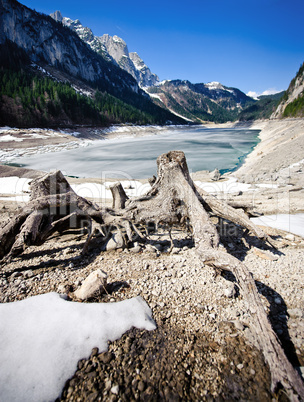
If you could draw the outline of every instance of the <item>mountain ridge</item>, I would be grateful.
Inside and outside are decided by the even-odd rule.
[[[156,74],[153,74],[136,52],[129,52],[126,42],[121,38],[116,35],[112,36],[105,34],[101,36],[95,36],[91,29],[82,25],[79,19],[73,20],[68,17],[63,17],[60,11],[58,10],[50,15],[53,19],[68,27],[73,31],[96,52],[102,56],[105,60],[110,61],[129,73],[136,80],[140,87],[154,86],[159,80]]]
[[[236,88],[227,87],[218,82],[211,82],[206,84],[202,83],[194,84],[187,80],[166,80],[156,86],[145,89],[152,97],[155,103],[169,110],[174,113],[197,123],[204,123],[205,121],[224,122],[231,120],[236,120],[239,111],[249,104],[253,104],[255,101]]]

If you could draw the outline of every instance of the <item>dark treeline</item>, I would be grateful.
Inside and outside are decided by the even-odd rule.
[[[155,123],[153,116],[148,115],[106,93],[102,93],[97,90],[93,98],[81,95],[67,83],[63,83],[55,81],[47,77],[40,77],[31,73],[23,71],[16,71],[2,68],[0,71],[0,85],[1,101],[0,106],[0,124],[5,125],[16,125],[27,126],[38,125],[45,126],[57,124],[61,125],[74,124],[93,124],[104,125],[115,123],[128,122],[138,124],[146,124]]]

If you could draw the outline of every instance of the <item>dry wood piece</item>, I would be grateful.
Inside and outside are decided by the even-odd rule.
[[[143,196],[127,200],[122,187],[116,186],[112,190],[114,200],[113,209],[101,208],[76,195],[60,172],[32,182],[32,197],[28,205],[6,226],[0,231],[0,258],[8,258],[19,253],[28,245],[41,243],[56,230],[62,231],[70,227],[72,222],[75,227],[87,226],[89,234],[84,247],[86,251],[93,234],[99,232],[103,241],[116,234],[126,247],[135,241],[148,242],[147,227],[157,229],[160,223],[170,228],[174,225],[190,225],[192,232],[196,250],[202,262],[220,270],[233,272],[254,324],[251,330],[255,333],[256,343],[262,351],[271,372],[272,392],[276,392],[279,386],[284,387],[291,400],[304,399],[304,386],[300,377],[288,360],[270,324],[261,301],[253,278],[245,265],[236,258],[219,248],[219,235],[215,226],[211,221],[210,214],[229,220],[245,228],[260,239],[269,241],[268,236],[251,222],[244,212],[237,210],[202,191],[198,191],[190,177],[184,153],[180,151],[173,151],[157,157],[158,175],[151,189]]]
[[[123,209],[125,206],[125,204],[128,199],[128,197],[125,192],[120,182],[117,182],[110,186],[110,188],[113,198],[113,203],[112,208],[115,209]]]

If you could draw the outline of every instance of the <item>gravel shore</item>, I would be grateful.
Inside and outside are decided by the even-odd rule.
[[[152,309],[157,328],[153,331],[130,330],[121,339],[109,344],[109,350],[103,354],[93,348],[91,355],[79,361],[75,375],[68,380],[59,401],[105,401],[160,400],[167,401],[190,400],[234,400],[273,401],[273,396],[270,392],[270,373],[251,335],[252,320],[230,274],[218,275],[213,269],[202,264],[194,251],[192,240],[188,233],[175,229],[173,233],[174,247],[170,254],[168,233],[164,231],[153,237],[154,248],[137,246],[132,249],[102,252],[97,238],[91,246],[89,256],[80,256],[85,237],[81,232],[70,232],[60,236],[56,234],[40,247],[30,247],[20,256],[0,266],[0,302],[6,303],[53,291],[72,293],[92,271],[100,268],[108,274],[107,293],[90,300],[110,303],[141,295]],[[277,250],[272,249],[251,236],[242,241],[243,228],[223,223],[221,240],[222,246],[245,263],[255,280],[263,303],[273,327],[293,365],[303,372],[304,360],[304,238],[273,229],[266,229],[272,237]],[[244,181],[256,174],[251,183],[275,182],[276,187],[259,190],[251,193],[219,194],[219,198],[248,206],[248,210],[262,213],[303,212],[303,206],[303,120],[299,121],[262,122],[261,141],[242,167],[233,175]],[[1,226],[21,207],[17,203],[0,201]],[[278,156],[285,148],[288,156]],[[282,392],[278,400],[286,400]]]

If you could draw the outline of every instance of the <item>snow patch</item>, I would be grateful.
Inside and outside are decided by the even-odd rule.
[[[0,374],[0,401],[10,401],[37,402],[54,400],[60,396],[65,383],[76,371],[78,361],[83,358],[88,358],[93,347],[98,347],[100,352],[107,350],[108,340],[113,341],[119,338],[133,326],[141,329],[152,330],[156,328],[150,308],[141,297],[134,298],[115,303],[79,303],[66,301],[58,293],[48,293],[17,302],[0,304],[0,353],[1,357]]]
[[[282,230],[304,237],[304,214],[303,213],[299,214],[295,214],[293,215],[289,214],[285,214],[267,215],[259,217],[251,218],[251,220],[254,224],[263,226],[267,226],[278,229]]]
[[[251,190],[251,185],[249,184],[243,183],[239,183],[236,178],[232,177],[225,181],[204,182],[198,181],[194,181],[195,185],[207,192],[210,193],[233,193],[241,191],[247,191]]]
[[[217,82],[208,82],[210,83],[206,83],[205,86],[210,90],[217,90],[222,89],[220,90],[225,90],[225,89],[221,83]]]
[[[23,138],[18,138],[13,136],[9,134],[7,135],[1,136],[0,138],[0,142],[11,142],[9,141],[22,142],[23,140]]]
[[[4,177],[0,178],[0,193],[3,194],[14,194],[18,195],[29,192],[29,183],[32,179],[24,178],[20,178],[16,176],[11,176],[13,177]]]

